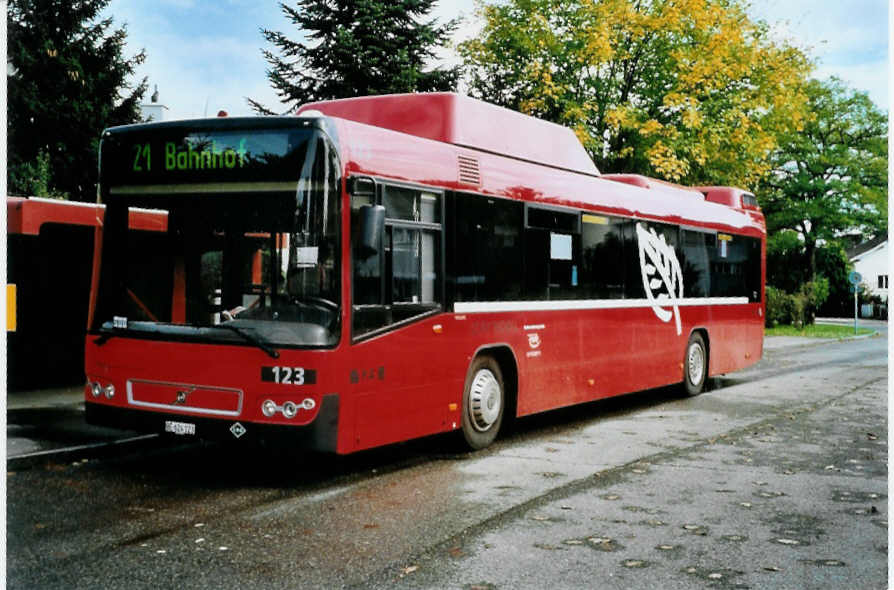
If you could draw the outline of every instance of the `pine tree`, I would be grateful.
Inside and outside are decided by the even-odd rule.
[[[278,49],[279,57],[269,50],[262,51],[270,66],[267,76],[289,113],[306,102],[357,96],[422,91],[454,90],[459,74],[459,67],[423,69],[427,61],[433,58],[437,49],[446,45],[458,22],[454,20],[439,25],[435,19],[425,20],[436,0],[298,0],[294,8],[281,3],[284,14],[305,36],[306,42],[293,41],[286,34],[264,29],[262,33],[266,40]],[[273,114],[272,110],[249,98],[249,105],[259,114]]]
[[[49,196],[68,196],[74,200],[95,201],[99,137],[105,127],[140,121],[139,104],[147,88],[146,79],[132,85],[128,80],[146,56],[142,51],[128,59],[123,54],[126,37],[126,28],[112,29],[112,18],[98,19],[110,0],[10,0],[7,7],[8,59],[8,102],[7,119],[8,153],[7,171],[10,194],[28,194],[41,185]],[[33,178],[36,170],[42,178]]]

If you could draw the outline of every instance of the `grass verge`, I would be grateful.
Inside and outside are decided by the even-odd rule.
[[[810,338],[822,338],[839,339],[855,336],[853,324],[849,326],[837,325],[814,324],[799,328],[789,325],[782,325],[771,328],[765,328],[765,336],[790,336]],[[858,328],[857,335],[862,335],[871,334],[875,331],[865,327],[863,328]]]

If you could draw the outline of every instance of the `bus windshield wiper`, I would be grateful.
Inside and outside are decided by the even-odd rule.
[[[278,351],[273,348],[270,344],[255,334],[239,327],[224,323],[216,325],[215,327],[226,329],[234,332],[240,335],[247,341],[253,344],[262,350],[271,357],[275,359],[280,356]]]

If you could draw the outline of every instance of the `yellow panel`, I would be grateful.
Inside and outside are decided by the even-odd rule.
[[[16,284],[7,284],[6,300],[7,316],[7,331],[16,332]]]
[[[610,222],[607,217],[585,214],[582,217],[582,222],[585,223],[606,225]]]

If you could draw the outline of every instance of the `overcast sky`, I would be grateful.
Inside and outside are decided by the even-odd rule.
[[[281,31],[295,39],[298,33],[282,14],[277,2],[265,0],[112,0],[107,10],[117,25],[127,24],[129,56],[144,48],[148,58],[137,74],[149,77],[150,91],[157,85],[162,103],[168,107],[165,119],[211,116],[224,109],[231,115],[253,115],[244,98],[249,96],[278,111],[280,105],[265,75],[267,65],[260,52],[266,46],[259,30],[263,28]],[[752,15],[771,24],[775,34],[792,40],[817,60],[816,76],[822,78],[835,74],[854,88],[866,91],[881,108],[888,109],[888,0],[752,0]],[[474,0],[441,1],[434,14],[440,18],[469,17],[458,36],[467,35],[477,27],[473,21]]]

